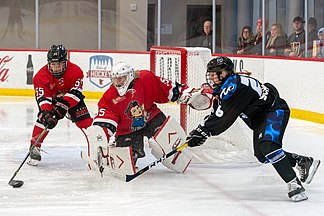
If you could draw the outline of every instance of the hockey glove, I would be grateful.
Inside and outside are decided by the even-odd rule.
[[[54,116],[53,112],[46,110],[42,111],[41,111],[38,116],[39,121],[46,127],[47,125],[48,127],[48,129],[52,129],[56,126],[58,121]]]
[[[205,129],[200,125],[198,127],[190,132],[188,137],[187,138],[188,146],[191,147],[199,146],[203,144],[205,144],[204,143],[210,135],[210,132]]]
[[[56,98],[52,101],[54,101],[54,105],[55,107],[54,112],[55,116],[58,120],[63,119],[67,112],[70,106],[70,104],[66,101],[60,97],[58,98]]]

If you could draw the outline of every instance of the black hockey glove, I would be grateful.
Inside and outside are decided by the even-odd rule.
[[[70,106],[70,104],[62,98],[58,97],[60,98],[57,98],[53,99],[55,108],[54,111],[55,117],[59,120],[64,118]]]
[[[199,146],[203,144],[205,144],[204,143],[210,135],[210,132],[205,129],[200,125],[198,127],[190,132],[188,137],[187,138],[188,146],[191,147]]]
[[[53,112],[46,110],[42,111],[41,111],[38,116],[39,121],[46,127],[47,125],[48,127],[48,129],[52,129],[56,126],[58,121],[54,116]]]

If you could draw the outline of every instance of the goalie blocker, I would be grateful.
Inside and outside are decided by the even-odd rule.
[[[105,169],[111,169],[119,173],[130,175],[135,174],[136,170],[132,155],[132,147],[117,147],[109,143],[105,130],[99,126],[91,126],[86,132],[88,140],[88,156],[92,163],[87,162],[90,169],[101,172]],[[152,149],[151,154],[158,159],[182,144],[185,143],[186,135],[179,123],[169,116],[153,138],[149,139],[149,147]],[[163,165],[170,169],[180,173],[183,173],[191,162],[193,155],[189,150],[185,148],[173,156],[162,162]],[[84,156],[84,153],[80,154]]]

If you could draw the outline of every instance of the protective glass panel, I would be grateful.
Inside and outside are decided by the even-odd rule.
[[[41,0],[39,3],[39,44],[40,48],[48,48],[53,44],[64,44],[69,49],[98,49],[98,0],[76,1],[48,0]]]
[[[0,47],[13,48],[35,48],[35,0],[2,0],[0,6],[0,42]]]

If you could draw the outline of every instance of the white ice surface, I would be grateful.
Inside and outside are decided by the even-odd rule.
[[[0,216],[7,216],[70,215],[84,216],[101,215],[135,215],[142,216],[150,215],[205,216],[214,215],[221,216],[234,215],[247,216],[256,215],[260,216],[301,215],[324,215],[324,165],[320,166],[317,174],[310,185],[304,185],[309,199],[299,203],[293,203],[287,198],[287,186],[279,177],[271,165],[247,164],[191,164],[185,174],[176,174],[161,165],[155,167],[132,181],[127,183],[107,177],[101,178],[92,171],[88,171],[87,167],[80,157],[80,150],[86,150],[84,138],[80,130],[73,124],[66,120],[62,120],[56,128],[49,134],[42,147],[48,154],[42,153],[43,159],[38,167],[33,167],[26,164],[22,167],[15,179],[24,181],[24,185],[20,188],[12,188],[7,183],[26,155],[28,150],[32,128],[37,112],[37,106],[32,98],[22,98],[0,97]],[[291,119],[284,138],[284,149],[289,151],[312,156],[319,159],[323,159],[324,153],[324,125],[317,124]],[[138,161],[138,166],[143,167],[154,160],[147,150],[147,158]],[[86,101],[93,115],[96,110],[96,102]]]

